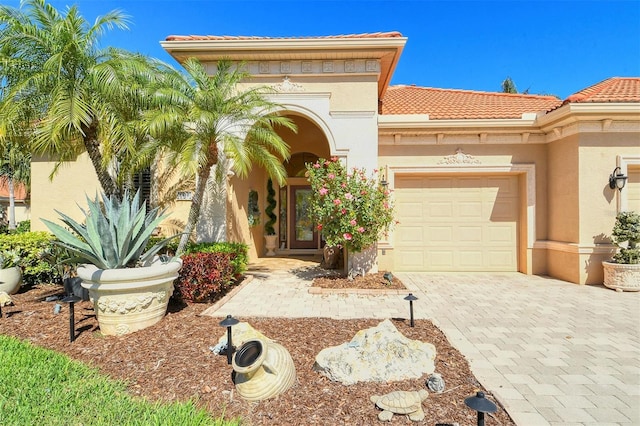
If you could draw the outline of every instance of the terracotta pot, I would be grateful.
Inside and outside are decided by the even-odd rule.
[[[122,335],[146,328],[160,321],[165,315],[169,299],[174,291],[173,282],[178,276],[178,272],[183,262],[179,259],[167,263],[155,262],[147,267],[102,270],[92,265],[81,265],[76,272],[83,282],[81,286],[89,290],[89,299],[93,302],[101,332],[106,335]]]
[[[640,291],[640,264],[623,264],[603,261],[604,275],[604,285],[617,291]]]
[[[244,399],[252,401],[264,400],[278,395],[289,389],[295,381],[296,373],[292,358],[286,348],[274,342],[261,339],[252,339],[245,342],[235,353],[232,362],[233,368],[236,374],[234,380],[238,394]]]
[[[0,269],[0,292],[5,292],[10,295],[18,292],[22,283],[22,277],[21,268],[17,266],[9,268]]]

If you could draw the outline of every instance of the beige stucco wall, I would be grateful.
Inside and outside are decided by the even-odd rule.
[[[549,275],[575,283],[586,284],[602,284],[603,276],[602,261],[609,259],[613,250],[609,239],[617,211],[617,192],[609,188],[608,177],[616,166],[616,157],[620,155],[633,156],[640,156],[640,134],[633,132],[581,132],[549,143],[549,179],[548,204],[549,228],[547,254]]]
[[[33,157],[31,167],[32,179],[31,188],[32,207],[31,214],[31,223],[32,231],[48,231],[41,218],[57,221],[59,217],[55,210],[60,211],[81,222],[85,219],[78,206],[86,207],[86,196],[94,198],[100,187],[95,171],[87,154],[82,154],[74,161],[61,166],[58,172],[51,181],[49,177],[54,168],[55,163],[43,157]]]

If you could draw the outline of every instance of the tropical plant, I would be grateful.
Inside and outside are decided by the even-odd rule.
[[[80,263],[90,263],[101,269],[112,269],[136,267],[145,264],[174,237],[163,239],[143,254],[149,240],[155,229],[166,216],[156,208],[147,212],[145,204],[140,202],[140,193],[136,192],[132,200],[126,190],[122,201],[116,195],[108,196],[104,193],[92,200],[87,197],[88,210],[81,209],[87,221],[82,225],[67,215],[56,210],[64,224],[68,226],[72,231],[48,220],[42,219],[45,224],[60,241],[55,243],[67,249],[77,257],[71,260]]]
[[[393,208],[390,198],[390,191],[380,183],[374,175],[368,177],[364,169],[353,168],[349,174],[341,162],[336,157],[330,160],[320,159],[315,163],[306,165],[308,178],[313,191],[311,203],[311,215],[317,226],[317,230],[321,232],[328,245],[345,247],[348,251],[359,252],[373,245],[393,223]]]
[[[224,164],[228,159],[235,173],[242,177],[247,176],[254,164],[261,166],[279,183],[283,183],[286,175],[282,162],[289,157],[289,148],[276,131],[278,125],[295,131],[295,125],[290,119],[276,114],[279,105],[266,99],[273,89],[261,86],[240,90],[238,84],[245,81],[249,76],[242,66],[235,66],[228,60],[218,61],[214,74],[210,76],[204,65],[193,57],[183,63],[186,73],[169,70],[159,75],[160,82],[153,90],[155,107],[146,112],[145,117],[151,136],[165,143],[167,158],[183,165],[185,171],[197,175],[195,189],[185,229],[177,253],[182,253],[198,221],[204,192],[214,166]],[[223,167],[215,167],[216,177],[227,175]]]
[[[9,82],[4,100],[18,109],[29,104],[37,115],[31,122],[36,126],[33,141],[34,152],[49,154],[58,161],[51,178],[63,162],[76,159],[79,154],[86,151],[93,165],[103,191],[108,195],[116,194],[120,196],[131,174],[143,166],[139,162],[144,156],[135,155],[139,144],[148,142],[139,120],[146,106],[147,94],[144,89],[154,77],[154,62],[143,56],[112,48],[98,49],[100,35],[115,27],[126,30],[128,17],[116,10],[97,18],[92,26],[81,16],[76,5],[68,7],[64,14],[43,0],[23,0],[19,9],[0,5],[0,77]]]
[[[231,262],[231,254],[218,252],[212,253],[200,253],[185,254],[182,258],[183,263],[178,278],[175,283],[175,291],[174,295],[177,299],[192,302],[212,302],[219,299],[226,294],[233,285],[234,281],[234,267]]]
[[[613,258],[614,263],[627,264],[640,264],[640,233],[640,213],[631,211],[629,212],[622,212],[618,213],[612,232],[612,240],[619,247],[619,251]]]
[[[276,207],[275,192],[273,185],[272,179],[269,178],[267,182],[267,206],[265,210],[266,215],[269,219],[265,224],[265,235],[276,235],[274,227],[277,217],[274,212]]]
[[[14,267],[20,265],[21,257],[17,250],[0,250],[0,269],[5,269]]]

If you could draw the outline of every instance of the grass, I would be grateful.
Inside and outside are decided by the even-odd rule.
[[[111,380],[94,369],[53,351],[40,348],[14,338],[0,335],[0,423],[4,425],[32,425],[36,424],[57,425],[136,425],[238,426],[240,421],[226,422],[221,419],[214,419],[204,410],[196,408],[192,401],[168,404],[154,403],[134,397],[126,392],[125,382]]]

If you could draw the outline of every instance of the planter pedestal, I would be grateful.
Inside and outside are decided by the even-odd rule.
[[[277,247],[277,235],[265,235],[265,248],[267,249],[266,256],[275,256],[275,250]]]
[[[604,261],[603,260],[604,276],[604,285],[617,291],[640,291],[640,264],[622,264]]]
[[[5,292],[10,295],[18,292],[20,288],[22,281],[22,275],[20,267],[16,266],[10,268],[0,269],[0,292]]]
[[[158,261],[146,267],[102,270],[92,265],[83,265],[78,268],[78,276],[83,280],[82,287],[88,289],[90,300],[93,302],[101,332],[106,335],[122,335],[146,328],[160,321],[165,315],[169,299],[173,292],[173,282],[178,276],[178,272],[183,263],[179,259],[164,264]]]

